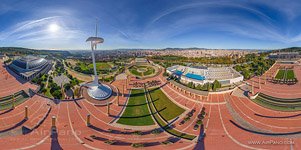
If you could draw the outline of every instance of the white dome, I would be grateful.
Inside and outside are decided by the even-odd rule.
[[[112,89],[108,86],[107,85],[99,84],[100,85],[90,86],[89,87],[87,91],[89,96],[95,99],[100,100],[104,100],[110,97],[112,93]]]

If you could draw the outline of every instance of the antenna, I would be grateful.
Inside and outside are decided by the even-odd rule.
[[[96,19],[96,30],[95,37],[97,37],[98,27],[98,19]]]
[[[96,17],[96,22],[95,26],[96,24],[95,29],[96,27],[95,32],[95,37],[97,37],[98,29],[98,19]],[[97,48],[97,43],[95,46],[95,51]]]
[[[104,42],[104,39],[100,37],[97,37],[98,27],[98,19],[96,19],[95,32],[95,36],[90,37],[85,41],[91,43],[92,57],[93,66],[94,74],[94,80],[90,83],[85,84],[83,85],[88,87],[88,88],[87,92],[90,97],[97,100],[104,100],[108,98],[112,95],[112,90],[109,86],[99,83],[96,67],[95,57],[94,50],[98,49],[97,48],[97,44],[100,44]]]

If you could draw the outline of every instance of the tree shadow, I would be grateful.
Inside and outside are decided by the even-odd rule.
[[[22,120],[13,126],[9,128],[2,130],[0,130],[0,134],[1,133],[7,132],[16,128],[20,126],[26,122],[28,120],[24,119]]]
[[[129,118],[127,119],[131,118],[133,119],[136,118],[141,118],[149,116],[151,116],[151,114],[146,114],[148,115],[135,116],[122,116],[119,118]]]
[[[1,113],[0,114],[1,115],[11,112],[13,109],[9,109]]]
[[[77,106],[78,107],[81,109],[83,108],[81,106],[75,99],[74,102]]]
[[[88,127],[96,131],[106,133],[117,134],[128,135],[132,135],[136,133],[138,131],[121,131],[113,129],[105,130],[101,128],[97,127],[93,125],[91,125]],[[153,130],[148,130],[150,131],[142,131],[138,134],[141,135],[146,135],[151,134]],[[158,131],[161,133],[164,131]]]
[[[148,102],[144,103],[138,104],[129,105],[126,105],[126,107],[129,107],[142,106],[150,103]],[[154,100],[152,101],[154,102],[160,100],[158,99]]]
[[[245,128],[231,120],[229,120],[232,124],[239,128],[243,130],[251,133],[263,135],[274,136],[281,136],[292,135],[301,134],[301,131],[292,132],[288,132],[282,133],[284,132],[280,133],[275,133],[261,132],[252,130]]]
[[[301,114],[299,114],[288,116],[268,116],[255,113],[254,114],[254,115],[265,118],[292,118],[296,117],[301,116]]]
[[[111,117],[118,118],[139,118],[143,117],[150,116],[153,114],[159,113],[160,112],[166,109],[168,107],[165,107],[163,108],[157,112],[145,115],[139,116],[133,116],[129,117],[125,116],[121,116],[111,115],[112,114],[108,115]]]

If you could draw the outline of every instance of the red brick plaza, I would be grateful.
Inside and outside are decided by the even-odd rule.
[[[131,146],[134,143],[144,143],[143,149],[229,149],[301,149],[301,117],[300,112],[283,112],[271,110],[260,106],[254,103],[245,97],[237,97],[228,92],[205,95],[198,95],[182,89],[168,82],[161,73],[157,76],[143,80],[137,80],[131,77],[123,80],[117,80],[111,83],[111,86],[115,88],[118,94],[111,99],[113,102],[109,105],[98,106],[85,99],[55,102],[37,95],[34,95],[24,102],[11,109],[0,111],[0,143],[1,149],[116,149],[136,149]],[[142,134],[140,135],[131,134],[137,130],[132,130],[115,126],[113,122],[119,117],[126,104],[130,90],[135,82],[140,82],[155,81],[159,81],[161,89],[173,102],[186,110],[176,121],[172,123],[175,129],[182,132],[197,136],[193,141],[178,138],[166,132],[158,134],[152,134],[150,129],[139,129]],[[1,65],[0,68],[0,97],[8,96],[21,90],[34,89],[38,87],[20,79]],[[270,82],[264,83],[264,80],[255,83],[259,79],[255,77],[248,81],[255,84],[255,91],[260,91],[278,97],[301,97],[300,84],[299,82],[292,87],[287,85],[276,85]],[[189,110],[195,109],[198,115],[201,111],[204,107],[206,114],[203,123],[203,127],[197,131],[192,128],[197,120],[197,115],[193,115],[189,121],[180,126],[179,123]],[[294,67],[296,76],[301,77],[301,71],[300,66]],[[167,140],[174,141],[169,144],[160,144]],[[111,141],[115,141],[114,145],[106,144]],[[269,70],[273,72],[273,68]]]

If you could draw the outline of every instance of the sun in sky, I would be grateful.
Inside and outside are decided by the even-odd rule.
[[[56,33],[60,28],[60,26],[59,25],[55,23],[51,23],[48,27],[48,30],[52,33]]]

